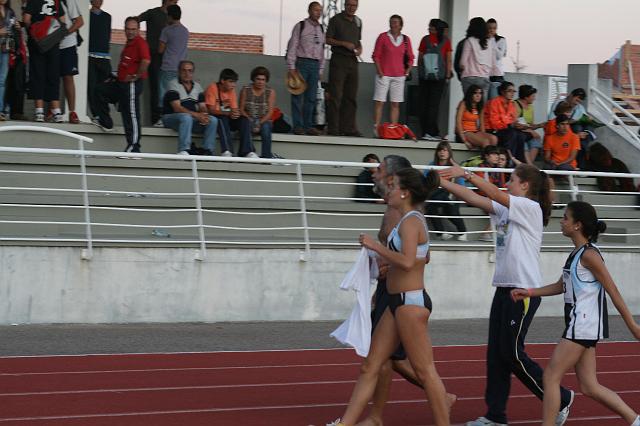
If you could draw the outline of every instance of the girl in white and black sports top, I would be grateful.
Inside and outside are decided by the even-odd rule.
[[[573,368],[583,393],[602,404],[622,417],[629,425],[640,426],[640,417],[614,392],[599,384],[596,375],[596,344],[600,338],[607,337],[606,302],[604,291],[608,294],[629,329],[636,338],[640,340],[640,326],[635,321],[611,277],[597,247],[593,245],[597,240],[598,235],[606,230],[606,225],[598,219],[594,208],[586,202],[575,201],[568,204],[560,224],[563,235],[571,238],[575,247],[568,260],[561,277],[557,282],[537,289],[513,289],[512,294],[513,300],[522,300],[529,297],[547,296],[565,293],[565,316],[566,328],[561,340],[556,347],[544,374],[544,382],[543,425],[554,425],[560,405],[560,399],[557,390],[562,379],[566,372]]]
[[[540,304],[540,297],[532,297],[522,301],[513,301],[510,294],[511,288],[539,288],[542,284],[539,256],[543,233],[543,227],[547,225],[551,211],[550,180],[546,173],[531,165],[521,164],[512,173],[505,192],[480,177],[457,166],[441,171],[441,186],[461,200],[488,213],[496,229],[496,261],[492,285],[496,287],[489,316],[489,332],[487,350],[487,375],[485,395],[487,410],[484,415],[466,424],[467,426],[508,425],[506,406],[511,387],[511,374],[515,375],[540,401],[544,396],[542,368],[528,356],[525,350],[525,342],[527,331]],[[562,411],[557,420],[558,425],[564,424],[568,415],[573,393],[567,389],[561,388]],[[481,196],[464,186],[452,183],[449,179],[463,177],[487,196]]]
[[[418,380],[426,393],[436,425],[449,425],[449,407],[444,386],[435,368],[430,338],[427,329],[427,323],[431,310],[431,303],[424,289],[424,253],[420,253],[420,261],[416,261],[420,248],[428,244],[428,234],[421,208],[428,195],[440,185],[438,173],[432,172],[425,176],[416,169],[407,168],[399,171],[394,175],[394,182],[387,195],[388,204],[402,213],[403,218],[398,227],[389,237],[398,251],[389,248],[370,236],[362,234],[359,241],[362,245],[374,251],[388,263],[387,286],[391,299],[374,332],[368,356],[363,362],[359,377],[344,415],[334,425],[351,426],[356,424],[361,414],[373,396],[380,370],[401,342]]]

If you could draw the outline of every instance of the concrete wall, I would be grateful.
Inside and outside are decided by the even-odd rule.
[[[359,251],[353,249],[313,250],[309,262],[300,262],[298,250],[263,250],[249,249],[209,250],[207,260],[202,262],[194,261],[194,249],[168,249],[101,248],[95,250],[93,261],[80,260],[80,248],[28,247],[6,247],[0,247],[0,324],[27,323],[99,323],[282,320],[330,320],[347,318],[354,301],[354,295],[337,288]],[[434,251],[425,278],[426,287],[434,301],[434,318],[474,318],[487,317],[493,291],[490,285],[494,264],[489,262],[490,251]],[[605,253],[607,264],[627,303],[635,314],[640,314],[640,288],[634,284],[640,272],[639,253]],[[543,252],[542,268],[546,284],[558,280],[567,252]],[[562,297],[546,298],[539,312],[544,316],[562,316]]]

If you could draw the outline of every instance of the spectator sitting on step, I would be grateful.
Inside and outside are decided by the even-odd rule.
[[[261,149],[261,158],[275,158],[271,150],[273,125],[272,116],[276,100],[276,91],[267,85],[270,77],[270,73],[268,69],[262,66],[254,68],[251,72],[251,78],[252,84],[245,86],[242,90],[240,97],[240,113],[251,121],[252,134],[260,134],[262,142]]]
[[[240,135],[240,144],[237,156],[251,158],[258,158],[252,143],[251,136],[251,122],[247,117],[241,114],[238,105],[238,101],[235,89],[238,78],[238,74],[232,69],[226,68],[221,71],[218,82],[211,83],[206,90],[205,95],[205,101],[209,114],[213,115],[218,118],[219,122],[218,131],[220,137],[221,151],[221,155],[225,157],[232,157],[232,146],[231,131],[239,131]]]
[[[452,234],[445,232],[444,219],[437,216],[449,216],[448,220],[454,225],[458,233],[457,236],[458,241],[467,241],[467,230],[463,219],[456,216],[460,216],[460,204],[451,202],[451,194],[441,187],[431,194],[426,205],[426,214],[430,216],[430,220],[435,231],[439,231],[440,238],[445,241],[454,238]],[[446,141],[442,141],[437,145],[433,160],[428,165],[447,166],[454,166],[453,153],[450,144]],[[460,178],[452,180],[459,184],[464,185],[464,179]],[[425,176],[429,173],[430,169],[424,171]]]
[[[525,142],[525,158],[527,163],[532,164],[534,163],[542,146],[542,136],[535,130],[544,127],[545,123],[534,123],[534,110],[533,105],[536,99],[537,93],[537,89],[530,85],[525,84],[520,86],[518,92],[518,98],[515,102],[516,111],[519,123],[524,126],[523,130],[528,136]]]
[[[626,164],[618,158],[614,158],[608,149],[600,143],[595,143],[590,146],[588,158],[591,170],[599,172],[618,173],[630,173]],[[611,192],[635,192],[633,178],[597,176],[597,183],[599,190]]]
[[[353,197],[363,199],[381,199],[380,195],[375,193],[373,184],[374,184],[373,176],[377,169],[377,165],[372,167],[365,167],[357,177],[356,180],[355,193]],[[362,160],[363,163],[367,163],[380,164],[380,159],[375,153],[368,153]],[[358,202],[371,202],[364,200],[355,200]]]
[[[456,139],[464,143],[470,149],[477,148],[483,148],[489,145],[496,145],[499,139],[494,135],[486,132],[483,111],[484,104],[483,99],[483,91],[480,86],[473,84],[467,90],[464,98],[458,105],[456,117]]]
[[[498,138],[498,145],[504,147],[511,152],[514,157],[521,161],[526,161],[525,154],[525,142],[530,136],[522,130],[527,127],[517,122],[517,115],[513,99],[515,92],[514,84],[504,80],[498,89],[499,96],[488,101],[484,111],[486,128]]]
[[[544,142],[544,150],[545,168],[553,170],[561,170],[572,171],[577,170],[578,165],[576,159],[578,151],[580,151],[580,141],[577,135],[570,132],[570,119],[565,115],[557,115],[556,120],[557,130],[555,134],[545,135]]]
[[[566,97],[565,101],[569,103],[572,109],[569,117],[571,129],[580,138],[581,150],[578,154],[577,163],[581,169],[585,169],[587,165],[586,155],[589,145],[595,138],[591,119],[587,115],[584,107],[582,104],[586,98],[586,93],[584,89],[580,88],[576,88]],[[555,108],[562,100],[558,100],[552,105],[548,119],[553,119],[555,114]]]
[[[554,109],[554,117],[548,120],[544,127],[544,131],[545,135],[552,134],[556,133],[557,129],[556,121],[555,117],[559,115],[564,115],[569,118],[571,114],[572,108],[568,102],[564,101],[560,101]],[[571,133],[573,131],[570,129]]]
[[[178,78],[170,81],[167,86],[167,91],[163,100],[163,113],[162,120],[165,127],[178,131],[178,145],[177,154],[184,155],[195,154],[196,150],[192,148],[192,133],[198,133],[203,134],[203,155],[214,155],[216,134],[218,125],[218,120],[215,116],[209,115],[205,104],[204,93],[200,84],[193,80],[195,69],[193,61],[183,60],[178,64]]]

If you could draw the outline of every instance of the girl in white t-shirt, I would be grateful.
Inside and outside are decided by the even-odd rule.
[[[549,179],[546,173],[531,165],[521,164],[512,173],[505,192],[480,177],[457,166],[441,171],[441,186],[459,199],[488,213],[496,229],[496,266],[492,284],[496,288],[490,314],[487,354],[487,376],[485,398],[488,409],[485,415],[466,424],[470,426],[507,424],[506,409],[512,372],[533,393],[542,400],[544,395],[542,378],[543,372],[539,365],[524,352],[524,342],[528,328],[540,303],[540,298],[536,297],[516,302],[511,299],[510,292],[511,288],[539,288],[542,282],[539,258],[543,229],[548,223],[552,205]],[[573,391],[561,388],[562,412],[557,420],[559,425],[565,423],[573,396]],[[464,186],[451,183],[449,179],[463,177],[487,196],[482,196]]]
[[[596,372],[596,345],[599,340],[608,336],[606,300],[605,292],[609,295],[613,303],[634,336],[640,340],[640,326],[635,321],[618,290],[606,267],[599,250],[593,243],[597,242],[598,234],[607,230],[604,222],[598,220],[595,209],[587,202],[575,201],[568,204],[563,218],[560,223],[562,234],[571,239],[575,247],[563,268],[563,274],[557,282],[540,288],[532,289],[515,289],[511,291],[513,300],[520,301],[531,297],[548,296],[564,293],[566,327],[561,340],[556,347],[544,374],[544,382],[543,425],[554,425],[560,406],[560,400],[557,390],[562,378],[569,369],[574,369],[583,394],[599,402],[625,419],[626,423],[635,426],[640,426],[640,417],[614,392],[598,383]]]

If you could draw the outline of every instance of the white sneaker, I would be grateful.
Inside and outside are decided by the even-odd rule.
[[[188,155],[186,156],[190,155],[189,152],[182,150],[184,151],[181,151],[177,152],[177,155]]]
[[[245,158],[260,158],[255,152],[251,152],[247,154],[246,153]]]
[[[457,240],[459,241],[464,242],[468,241],[468,237],[467,234],[461,234],[457,236]]]
[[[420,138],[423,140],[431,141],[435,139],[434,137],[427,133],[426,133]]]
[[[479,236],[479,241],[488,242],[493,242],[493,237],[491,233],[484,233],[486,234],[481,234],[480,238]]]
[[[61,113],[57,113],[53,115],[53,122],[56,123],[62,123],[64,122],[64,118],[62,114]]]
[[[153,124],[153,127],[159,128],[163,128],[165,127],[163,122],[160,118],[158,121]]]
[[[564,425],[569,416],[570,408],[573,403],[575,395],[575,392],[572,390],[570,390],[571,395],[569,403],[565,408],[560,411],[556,417],[555,422],[556,426],[560,426]]]
[[[507,424],[497,423],[487,419],[484,417],[479,417],[478,419],[466,423],[466,426],[507,426]]]
[[[222,152],[221,155],[223,157],[231,157],[233,156],[231,152],[227,150],[227,151]]]
[[[453,238],[453,235],[448,233],[442,233],[441,236],[441,240],[445,241],[449,240]]]
[[[334,421],[326,424],[326,426],[338,426],[342,425],[341,420],[341,418],[339,418]]]
[[[43,112],[41,113],[37,113],[36,112],[34,121],[37,122],[44,122],[45,120],[45,116]]]

